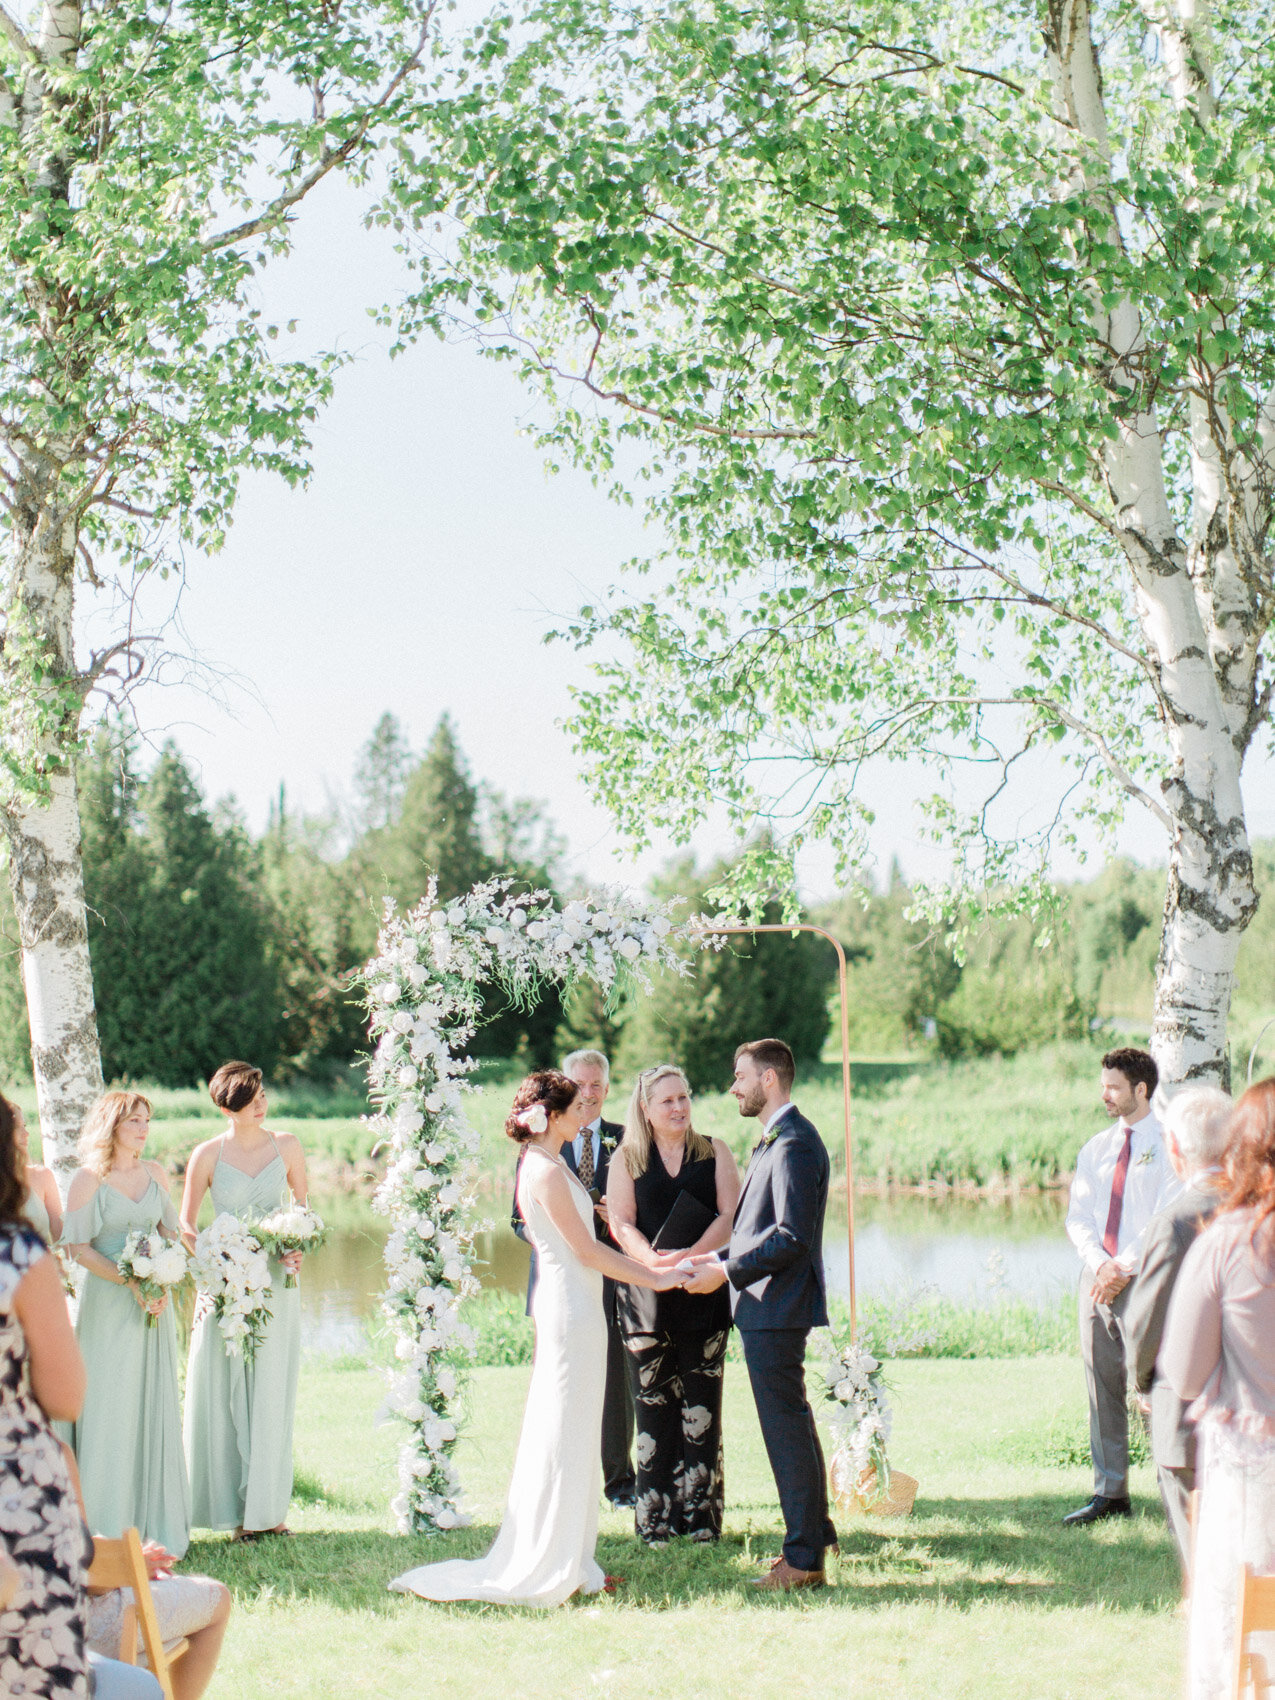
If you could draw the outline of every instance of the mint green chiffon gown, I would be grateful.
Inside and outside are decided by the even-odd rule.
[[[293,1486],[293,1432],[300,1353],[300,1289],[287,1287],[284,1267],[272,1259],[271,1316],[251,1364],[227,1351],[216,1319],[203,1304],[194,1326],[186,1388],[185,1440],[194,1526],[213,1529],[269,1530],[285,1522]],[[218,1158],[209,1187],[215,1214],[229,1212],[250,1225],[289,1202],[291,1195],[283,1158],[277,1154],[256,1177],[249,1175]]]
[[[75,1329],[87,1369],[87,1389],[81,1414],[71,1429],[71,1443],[78,1462],[89,1525],[93,1533],[116,1539],[130,1526],[180,1558],[190,1543],[189,1493],[182,1444],[176,1324],[171,1301],[152,1328],[130,1290],[89,1272],[84,1277]],[[61,1244],[89,1244],[114,1264],[131,1231],[151,1231],[161,1224],[175,1233],[180,1226],[170,1198],[154,1177],[137,1203],[103,1180],[88,1203],[65,1217]]]

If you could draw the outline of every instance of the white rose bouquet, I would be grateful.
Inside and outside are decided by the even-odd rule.
[[[280,1259],[293,1252],[309,1253],[319,1249],[326,1239],[328,1230],[322,1219],[305,1205],[293,1202],[262,1219],[252,1231],[269,1256]],[[298,1286],[296,1275],[289,1271],[285,1284],[288,1289]]]
[[[118,1269],[124,1280],[134,1286],[145,1300],[154,1301],[168,1297],[172,1288],[180,1284],[188,1272],[188,1255],[180,1242],[169,1241],[156,1231],[135,1230],[129,1236],[116,1261]],[[146,1327],[156,1327],[158,1315],[148,1310],[146,1314]]]
[[[254,1232],[232,1214],[223,1211],[197,1236],[192,1267],[199,1290],[210,1300],[228,1352],[251,1363],[271,1315],[270,1300],[272,1290],[268,1255]]]

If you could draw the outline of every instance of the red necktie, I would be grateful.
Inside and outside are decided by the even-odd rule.
[[[1107,1223],[1102,1243],[1104,1250],[1109,1257],[1115,1257],[1118,1249],[1118,1236],[1126,1181],[1131,1158],[1132,1128],[1126,1125],[1124,1142],[1114,1172]]]

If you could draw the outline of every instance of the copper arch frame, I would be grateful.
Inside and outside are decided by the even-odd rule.
[[[854,1229],[854,1180],[852,1144],[851,1097],[851,1075],[848,1036],[847,966],[844,950],[838,939],[825,929],[808,923],[743,925],[696,923],[693,930],[709,935],[807,932],[823,937],[831,943],[837,954],[841,1020],[841,1044],[848,1251],[848,1290],[851,1339],[856,1335],[856,1295]]]

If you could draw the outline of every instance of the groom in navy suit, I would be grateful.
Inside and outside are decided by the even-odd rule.
[[[739,1330],[769,1462],[776,1481],[786,1529],[783,1553],[753,1586],[778,1590],[824,1585],[824,1551],[838,1543],[829,1515],[825,1463],[804,1382],[805,1349],[810,1328],[828,1325],[821,1239],[831,1170],[827,1151],[815,1127],[795,1109],[790,1097],[795,1071],[791,1049],[781,1040],[763,1039],[738,1047],[732,1091],[742,1116],[759,1118],[763,1129],[745,1175],[727,1250],[695,1259],[699,1271],[685,1284],[688,1292],[710,1292],[729,1280],[735,1324]]]

